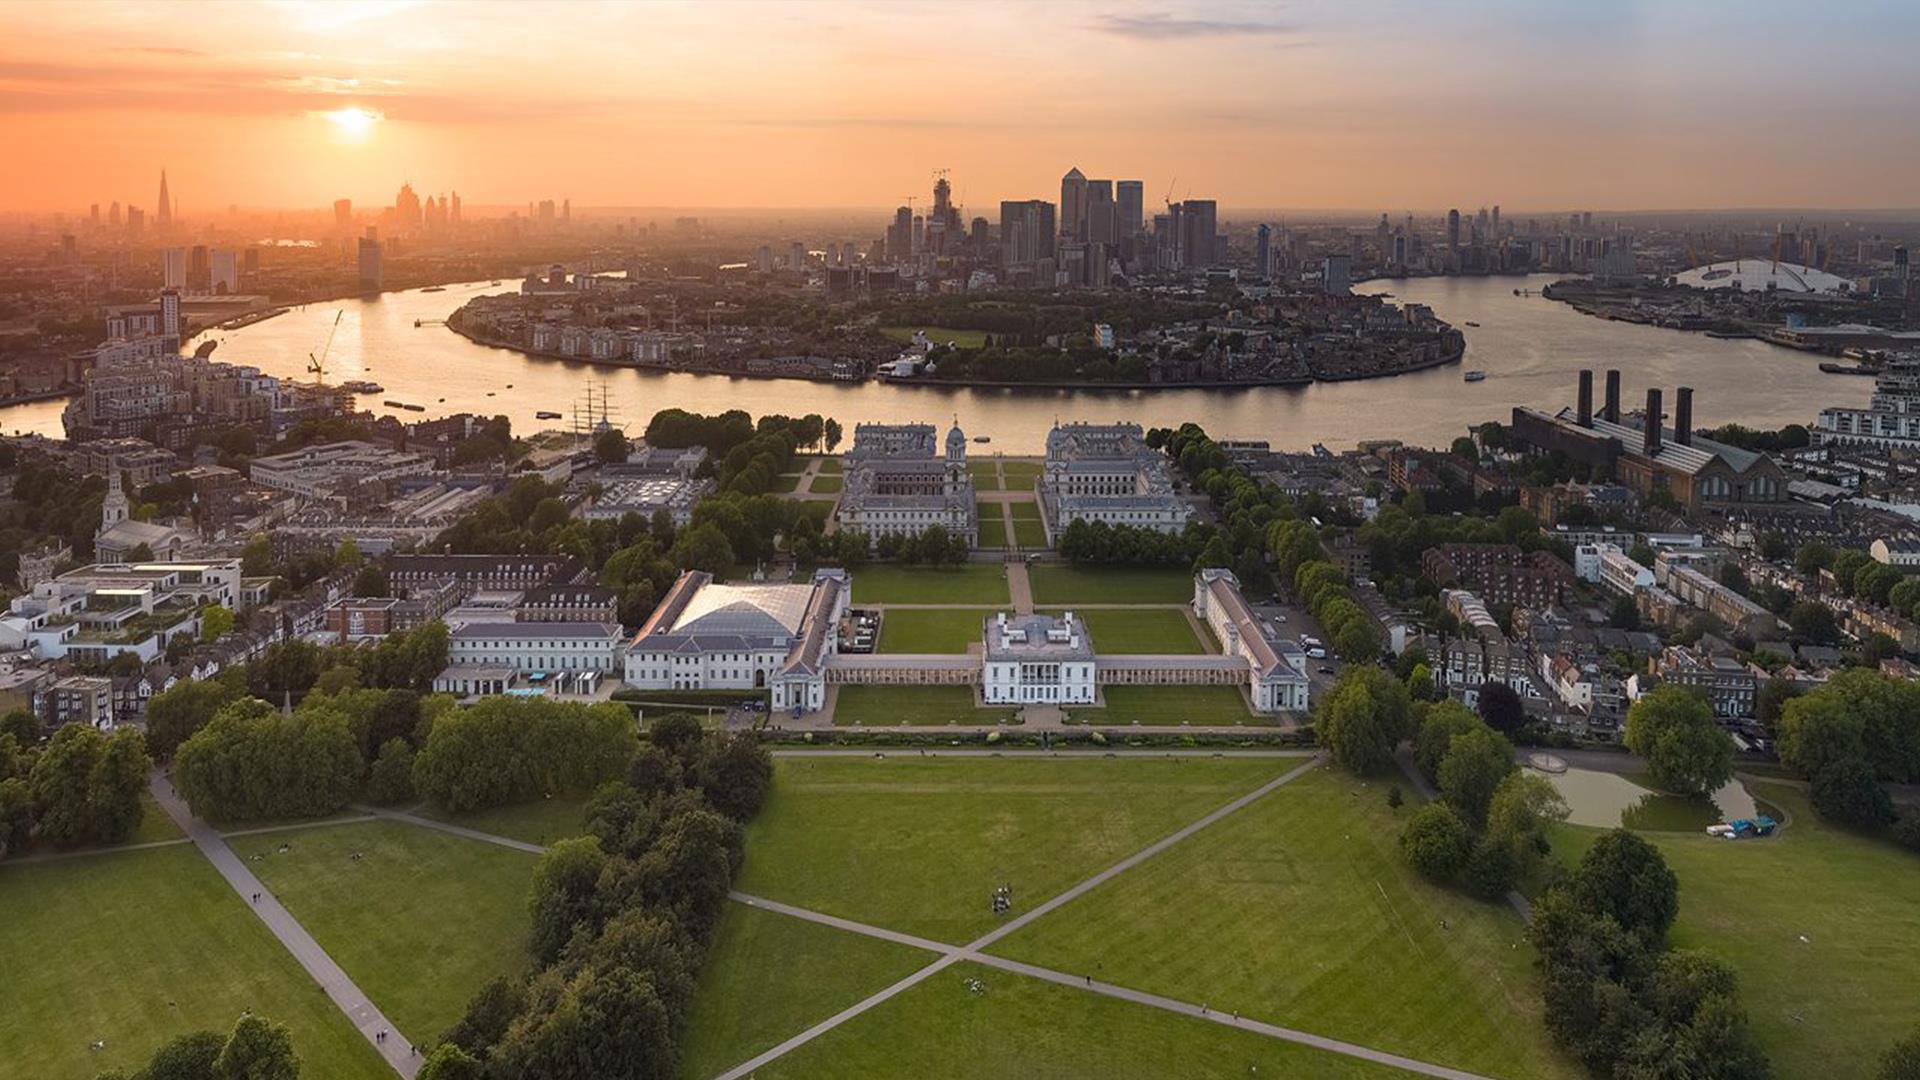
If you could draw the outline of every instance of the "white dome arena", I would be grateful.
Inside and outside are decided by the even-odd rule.
[[[1782,292],[1805,293],[1837,293],[1847,291],[1851,283],[1837,275],[1802,265],[1774,261],[1760,257],[1713,263],[1687,270],[1675,276],[1677,284],[1706,289],[1737,287],[1747,291],[1764,291],[1771,289]]]

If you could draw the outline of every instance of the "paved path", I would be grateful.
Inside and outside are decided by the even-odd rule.
[[[371,815],[434,830],[469,839],[493,844],[533,854],[543,854],[547,849],[543,846],[477,830],[398,810],[369,806],[358,807]]]
[[[769,751],[775,757],[839,757],[860,758],[894,756],[905,757],[983,757],[1085,759],[1168,757],[1210,758],[1214,757],[1303,758],[1314,756],[1317,751],[1310,749],[1134,749],[1124,748],[1104,750],[1086,749],[998,749],[938,747],[842,748],[823,747],[818,749],[800,748],[782,748]]]
[[[765,1065],[962,960],[1005,966],[995,958],[986,958],[980,951],[1115,877],[1149,859],[1321,765],[1317,755],[1305,763],[1243,795],[1014,918],[968,944],[947,950],[931,964],[721,1074],[716,1080],[740,1080]],[[845,920],[828,923],[850,930],[858,925]],[[923,948],[937,944],[916,939],[905,943]],[[1069,985],[1084,985],[1084,980],[1063,975]],[[751,897],[750,901],[766,907],[770,902]],[[1140,995],[1141,1003],[1150,1004],[1152,995]],[[891,940],[901,940],[888,931],[881,932]],[[1468,1075],[1431,1073],[1428,1075]]]
[[[195,816],[157,771],[149,782],[154,798],[215,868],[322,989],[349,1021],[400,1076],[412,1080],[422,1061],[411,1054],[410,1043],[254,875],[215,829]],[[375,1040],[379,1033],[385,1033],[385,1043]]]
[[[1022,561],[1006,563],[1006,573],[1012,605],[1017,614],[1031,614],[1034,610],[1034,604],[1030,577],[1026,563]]]

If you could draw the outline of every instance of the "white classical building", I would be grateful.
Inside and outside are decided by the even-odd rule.
[[[1305,654],[1296,643],[1270,636],[1267,626],[1251,611],[1242,594],[1236,577],[1226,569],[1208,568],[1195,575],[1193,613],[1211,628],[1225,656],[1243,658],[1249,666],[1249,690],[1255,710],[1262,713],[1308,710],[1309,686]]]
[[[548,622],[508,622],[468,623],[449,634],[449,661],[452,668],[471,667],[507,668],[522,674],[546,674],[618,671],[619,649],[625,635],[620,627],[614,623]]]
[[[826,667],[837,648],[835,629],[851,598],[845,570],[821,569],[808,584],[718,584],[703,571],[684,572],[624,651],[625,684],[644,689],[702,690],[707,689],[770,690],[773,710],[811,712],[825,705]]]
[[[984,638],[983,698],[987,704],[1092,704],[1096,697],[1096,663],[1093,645],[1084,625],[1069,611],[1058,617],[1044,614],[1012,615],[1002,612],[985,620]]]
[[[917,535],[936,525],[965,538],[970,548],[978,543],[978,523],[975,486],[967,467],[967,438],[956,422],[946,436],[944,456],[940,452],[933,424],[858,424],[843,463],[844,485],[834,516],[841,530],[862,532],[874,541],[885,535]]]
[[[1193,515],[1192,507],[1175,492],[1166,457],[1146,445],[1141,427],[1133,423],[1095,424],[1077,423],[1057,424],[1048,433],[1046,459],[1038,487],[1043,516],[1051,540],[1057,542],[1058,534],[1075,521],[1103,522],[1171,533],[1182,531]]]

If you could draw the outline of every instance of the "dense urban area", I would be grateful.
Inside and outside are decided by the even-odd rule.
[[[1734,214],[1460,213],[1282,224],[1070,170],[1054,198],[1000,202],[996,221],[961,210],[947,174],[890,218],[652,217],[545,202],[475,211],[451,193],[310,214],[180,213],[163,175],[156,201],[0,222],[0,396],[64,402],[60,432],[0,437],[0,961],[1,1076],[426,1077],[953,1075],[953,1060],[983,1053],[987,1075],[1235,1075],[1720,1077],[1920,1074],[1920,294],[1907,259],[1914,223],[1865,217],[1762,223]],[[930,388],[1252,388],[1392,377],[1470,357],[1475,325],[1352,288],[1365,280],[1545,274],[1547,295],[1591,316],[1821,352],[1836,386],[1874,378],[1867,405],[1805,401],[1800,423],[1750,425],[1689,385],[1648,385],[1626,356],[1574,372],[1551,408],[1499,403],[1444,445],[1410,445],[1387,414],[1338,445],[1082,417],[1065,395],[1041,453],[1002,453]],[[432,332],[577,364],[928,388],[925,409],[878,422],[683,406],[621,417],[593,395],[528,423],[403,400],[331,372],[320,340],[295,376],[213,336],[323,301],[490,280]],[[153,974],[102,998],[52,979],[63,964]]]

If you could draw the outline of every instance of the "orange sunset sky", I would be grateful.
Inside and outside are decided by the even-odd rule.
[[[479,2],[65,3],[0,1],[1,210],[73,209],[113,200],[148,206],[163,165],[183,207],[319,207],[337,197],[384,204],[403,179],[431,192],[457,189],[471,206],[570,196],[575,206],[856,207],[891,205],[927,187],[931,170],[950,167],[959,199],[981,209],[1002,198],[1051,197],[1070,164],[1096,176],[1144,178],[1150,197],[1217,197],[1225,207],[1427,208],[1499,202],[1510,208],[1914,207],[1920,164],[1920,3],[1344,2],[1265,4],[718,2],[699,3]]]

